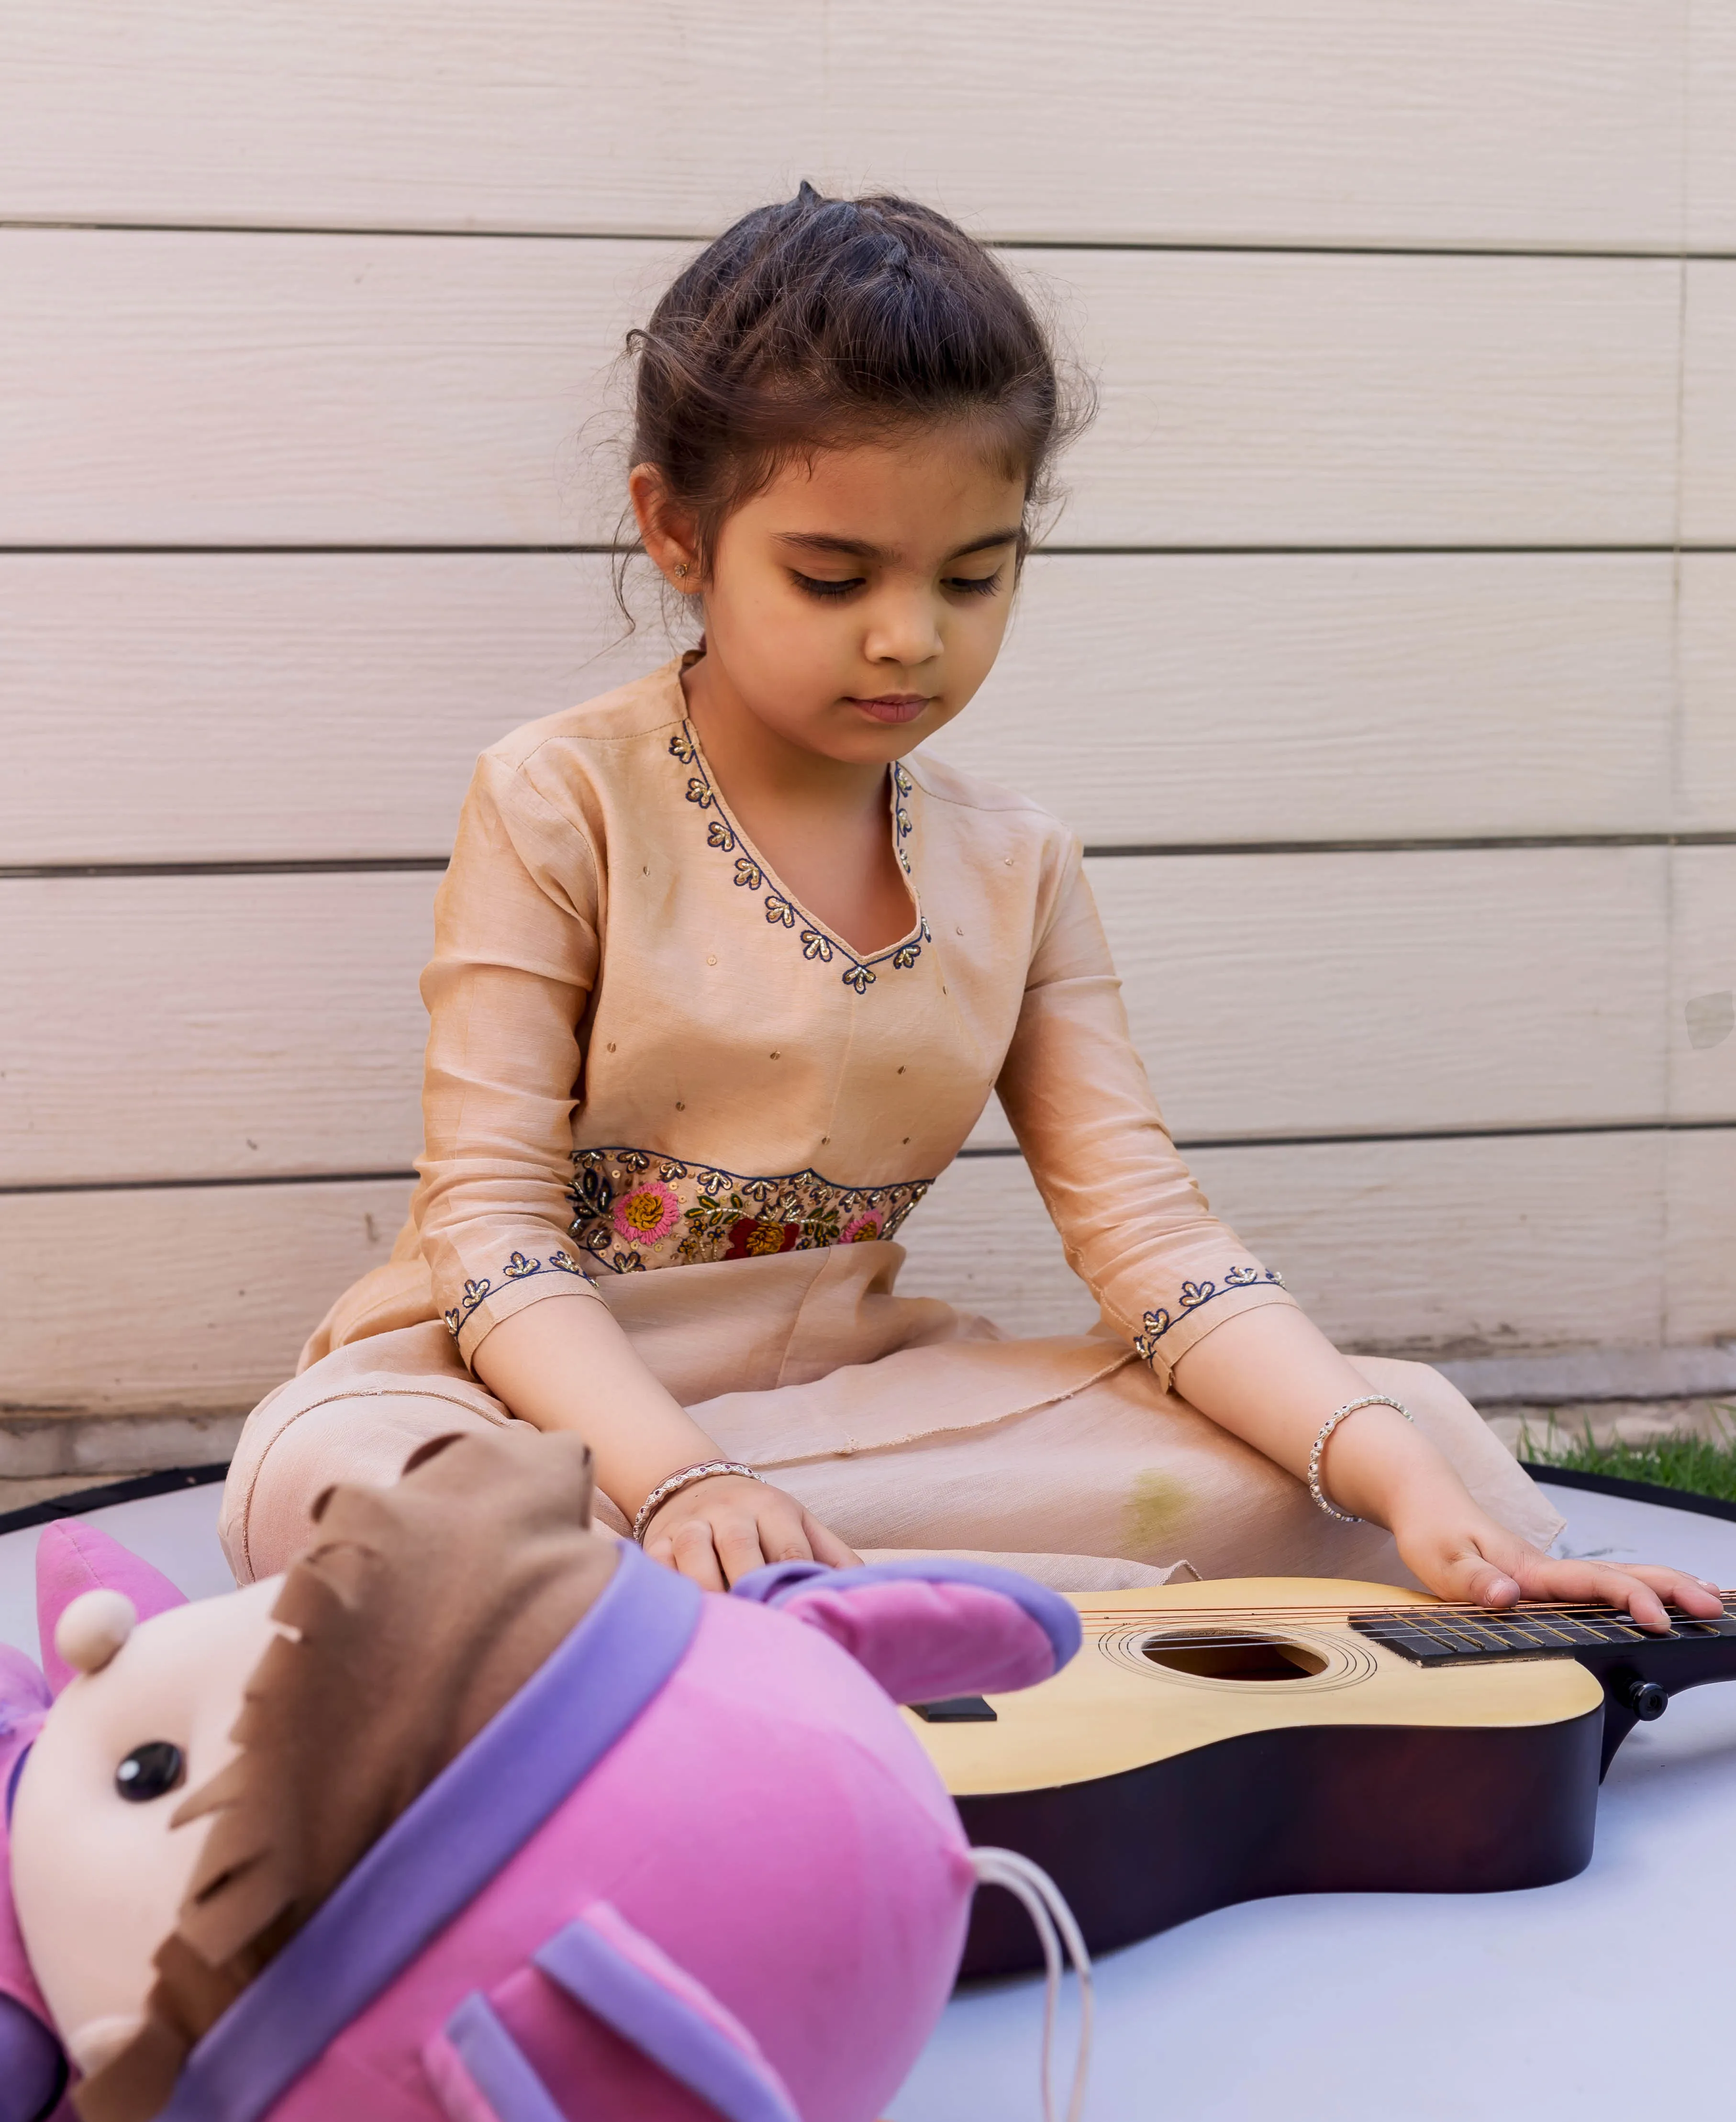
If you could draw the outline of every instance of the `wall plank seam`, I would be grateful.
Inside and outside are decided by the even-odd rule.
[[[1288,1133],[1175,1137],[1176,1148],[1187,1154],[1225,1150],[1255,1150],[1620,1136],[1736,1133],[1736,1116],[1619,1121]],[[30,1199],[81,1194],[170,1192],[210,1189],[381,1183],[414,1184],[419,1176],[413,1168],[399,1169],[194,1176],[128,1180],[114,1179],[0,1184],[0,1199]],[[1024,1158],[1015,1143],[967,1143],[957,1152],[959,1161]]]
[[[1543,834],[1387,839],[1316,839],[1295,841],[1084,844],[1082,852],[1087,859],[1283,856],[1311,854],[1438,853],[1486,851],[1736,846],[1736,830],[1677,833]],[[152,862],[0,864],[0,881],[152,877],[296,875],[442,873],[449,866],[448,856],[282,858]]]
[[[1496,540],[1475,543],[1421,543],[1413,539],[1371,546],[1315,538],[1301,545],[1265,545],[1245,540],[1227,545],[1172,545],[1150,541],[1111,545],[1064,545],[1049,541],[1030,546],[1033,560],[1471,560],[1592,556],[1676,558],[1680,554],[1736,554],[1736,545],[1715,539],[1670,539],[1649,543],[1631,539],[1602,539],[1570,544],[1531,538],[1520,546]],[[329,539],[282,539],[268,544],[247,538],[218,546],[165,539],[152,543],[105,543],[97,539],[72,545],[51,539],[0,539],[0,557],[38,560],[306,560],[390,558],[396,560],[502,560],[520,556],[592,560],[635,556],[637,547],[575,541],[500,545],[481,539],[451,539],[432,545],[373,538],[363,545],[340,545]]]
[[[1660,242],[1636,245],[1476,243],[1444,240],[1432,242],[1264,241],[1226,237],[1207,241],[1077,236],[1025,237],[989,233],[984,238],[996,251],[1038,256],[1053,253],[1200,257],[1244,256],[1567,261],[1570,262],[1723,263],[1736,259],[1736,250],[1720,245]],[[502,243],[573,247],[655,243],[673,246],[707,245],[721,231],[719,225],[685,228],[615,227],[604,230],[525,229],[476,222],[429,226],[279,221],[122,220],[12,211],[0,217],[0,227],[124,236],[160,236]]]

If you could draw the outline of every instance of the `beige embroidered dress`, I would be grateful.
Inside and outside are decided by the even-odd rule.
[[[278,1568],[302,1539],[312,1498],[336,1478],[390,1479],[426,1437],[510,1419],[468,1367],[497,1324],[534,1302],[605,1303],[651,1369],[721,1446],[791,1490],[858,1548],[942,1547],[1021,1555],[1051,1580],[1085,1588],[1146,1580],[1183,1556],[1207,1575],[1248,1570],[1400,1573],[1386,1535],[1326,1521],[1296,1482],[1170,1393],[1172,1367],[1195,1342],[1247,1309],[1292,1302],[1277,1274],[1212,1215],[1169,1139],[1136,1051],[1076,843],[1037,804],[916,754],[890,774],[888,829],[912,895],[908,933],[865,957],[789,896],[731,816],[688,720],[675,661],[642,680],[516,732],[481,758],[436,902],[420,1183],[391,1260],[343,1295],[309,1343],[300,1372],[251,1417],[229,1481],[223,1535],[241,1577]],[[899,1229],[956,1153],[996,1090],[1074,1267],[1102,1306],[1093,1333],[1028,1339],[897,1287]],[[1487,1505],[1516,1529],[1547,1541],[1559,1522],[1463,1401],[1435,1372],[1368,1361],[1371,1377],[1394,1380]]]

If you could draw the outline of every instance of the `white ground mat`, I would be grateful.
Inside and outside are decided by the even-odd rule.
[[[1098,2040],[1087,2117],[1101,2122],[1475,2122],[1522,2115],[1530,2122],[1627,2122],[1648,2114],[1678,2121],[1736,2111],[1736,2014],[1724,1953],[1736,1928],[1736,1685],[1694,1690],[1626,1741],[1603,1788],[1593,1865],[1578,1880],[1532,1892],[1482,1896],[1293,1896],[1220,1911],[1099,1962]],[[1034,2122],[1041,1984],[1024,1980],[987,1986],[956,1999],[891,2113],[898,2122]],[[1736,1584],[1736,1523],[1576,1490],[1555,1489],[1571,1552],[1672,1561],[1727,1586]],[[213,1529],[219,1490],[209,1486],[110,1507],[90,1516],[197,1596],[228,1587]],[[36,1531],[0,1535],[0,1638],[35,1651],[33,1563]]]
[[[1690,1690],[1626,1741],[1603,1788],[1593,1864],[1577,1880],[1530,1892],[1471,1896],[1303,1895],[1244,1905],[1206,1916],[1103,1960],[1088,2122],[1632,2122],[1647,2116],[1680,2122],[1736,2113],[1736,2014],[1725,1955],[1736,1929],[1736,1685]],[[956,1999],[891,2113],[896,2122],[1034,2122],[1041,1987],[1034,1981],[999,1984]],[[1674,1563],[1727,1587],[1736,1584],[1736,1523],[1564,1488],[1550,1493],[1569,1521],[1568,1550]]]

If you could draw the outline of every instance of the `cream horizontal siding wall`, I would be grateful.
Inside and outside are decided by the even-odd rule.
[[[11,0],[0,102],[0,172],[11,215],[48,222],[702,235],[800,177],[907,187],[1010,238],[1127,243],[1463,245],[1676,251],[1685,216],[1709,249],[1731,227],[1729,177],[1736,65],[1723,0],[1450,0],[1397,8],[1386,0],[1225,0],[1208,9],[1161,0],[1097,0],[1062,11],[1043,0],[970,0],[945,11],[917,4],[707,7],[695,0],[623,7],[551,0],[372,0],[341,12],[255,0],[157,0],[147,10],[69,0],[50,10]]]
[[[989,688],[940,749],[1052,803],[1081,834],[1159,1094],[1214,1199],[1347,1344],[1454,1357],[1604,1348],[1656,1352],[1736,1335],[1736,1036],[1719,1036],[1736,965],[1736,17],[1724,0],[1139,4],[745,7],[366,0],[340,12],[279,4],[0,0],[0,1400],[15,1411],[98,1414],[236,1409],[276,1380],[331,1297],[392,1242],[413,1155],[428,906],[474,752],[504,730],[644,670],[665,652],[654,623],[623,634],[604,551],[618,518],[614,353],[692,241],[797,179],[913,189],[1004,245],[1100,377],[1103,403]],[[912,1281],[1033,1328],[1090,1316],[997,1110],[908,1228]]]

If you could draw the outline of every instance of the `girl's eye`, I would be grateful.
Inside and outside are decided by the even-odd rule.
[[[155,1800],[177,1788],[184,1778],[184,1759],[180,1749],[170,1741],[148,1741],[133,1749],[119,1764],[115,1773],[115,1787],[120,1797],[131,1802],[143,1803]]]
[[[854,577],[837,581],[811,577],[797,571],[791,570],[792,578],[796,586],[805,593],[820,600],[831,600],[845,596],[862,586],[863,577]]]
[[[978,578],[966,577],[948,577],[945,586],[950,589],[968,595],[986,596],[996,591],[1001,585],[1001,570],[998,569],[989,576]]]

